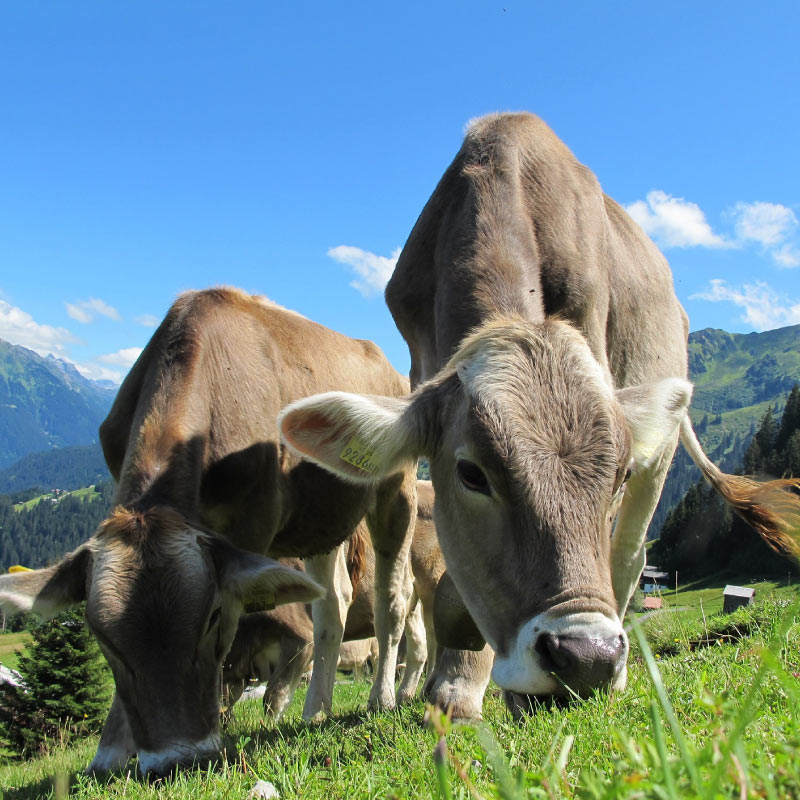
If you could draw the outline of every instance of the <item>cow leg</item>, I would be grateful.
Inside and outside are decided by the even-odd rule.
[[[633,477],[628,483],[612,536],[611,551],[612,586],[617,604],[619,617],[622,622],[645,565],[645,545],[647,529],[658,502],[677,443],[677,434],[673,445],[667,447],[660,457],[651,468]]]
[[[332,697],[339,652],[344,630],[347,613],[352,600],[352,585],[346,568],[346,543],[330,553],[310,558],[305,561],[307,574],[325,588],[325,595],[312,603],[312,615],[314,634],[314,666],[302,717],[307,721],[315,720],[332,711]]]
[[[433,617],[432,601],[430,600],[423,602],[421,597],[420,603],[426,641],[426,672],[429,677],[434,670],[437,660],[437,642]]]
[[[269,718],[277,719],[289,705],[300,682],[313,657],[312,643],[304,641],[300,637],[282,637],[279,658],[269,677],[263,700],[265,713]]]
[[[426,632],[422,616],[422,608],[421,603],[414,592],[412,596],[411,608],[406,617],[405,627],[406,643],[406,667],[397,694],[398,703],[410,701],[414,699],[419,681],[425,665],[427,654]]]
[[[449,648],[439,648],[436,665],[426,681],[423,693],[428,701],[445,710],[450,710],[454,720],[477,720],[482,718],[482,707],[484,695],[489,682],[495,654],[487,644],[481,651],[454,650]]]
[[[127,715],[118,696],[115,692],[111,707],[103,727],[96,755],[86,770],[88,774],[99,774],[117,771],[123,769],[132,756],[137,752]]]
[[[231,718],[233,706],[241,697],[249,681],[247,678],[238,678],[223,683],[222,701],[225,708],[223,715],[226,721]]]
[[[366,515],[375,554],[374,621],[379,653],[378,666],[369,698],[369,709],[387,709],[395,706],[394,688],[398,650],[412,588],[408,566],[409,552],[416,520],[416,476],[412,469],[403,474],[395,476],[377,488],[375,507]]]

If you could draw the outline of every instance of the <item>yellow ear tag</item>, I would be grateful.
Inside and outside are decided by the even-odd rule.
[[[340,454],[340,458],[358,469],[371,474],[376,472],[380,465],[380,460],[376,456],[374,449],[367,447],[366,444],[357,437],[353,437],[348,443]]]
[[[268,592],[259,599],[245,604],[245,613],[252,613],[262,611],[269,611],[274,609],[276,604],[276,597],[274,592]]]

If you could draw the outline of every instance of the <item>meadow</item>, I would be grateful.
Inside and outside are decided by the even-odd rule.
[[[477,726],[452,726],[444,716],[419,701],[392,712],[370,714],[364,711],[370,683],[354,682],[343,676],[336,686],[334,716],[322,724],[307,726],[300,718],[304,692],[299,691],[286,715],[277,724],[264,719],[259,700],[240,702],[224,731],[225,760],[206,769],[182,770],[170,778],[151,782],[137,780],[133,771],[99,780],[81,774],[97,745],[96,737],[70,742],[53,742],[47,754],[31,760],[0,763],[0,788],[4,798],[70,797],[75,798],[246,798],[258,779],[272,782],[282,797],[318,800],[369,798],[722,798],[783,798],[800,796],[800,627],[797,620],[796,587],[764,592],[755,606],[724,616],[701,611],[698,594],[688,612],[659,614],[646,620],[641,644],[633,632],[628,689],[612,695],[600,694],[584,702],[536,706],[521,724],[506,712],[498,688],[489,686],[483,723]],[[682,602],[686,605],[701,588],[688,588]]]

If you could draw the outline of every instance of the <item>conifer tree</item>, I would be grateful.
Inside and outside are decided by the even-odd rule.
[[[87,628],[80,607],[32,627],[32,642],[27,655],[20,658],[18,668],[25,687],[15,687],[4,683],[0,689],[0,742],[21,755],[45,749],[47,741],[99,730],[107,710],[112,684],[110,675],[94,638]]]
[[[789,395],[781,418],[781,422],[776,435],[775,442],[775,450],[782,451],[794,432],[800,430],[800,385],[795,383]]]

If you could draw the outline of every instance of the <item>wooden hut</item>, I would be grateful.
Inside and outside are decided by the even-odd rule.
[[[723,613],[730,613],[740,607],[752,604],[754,599],[755,590],[751,588],[742,587],[731,585],[726,585],[723,595]]]

